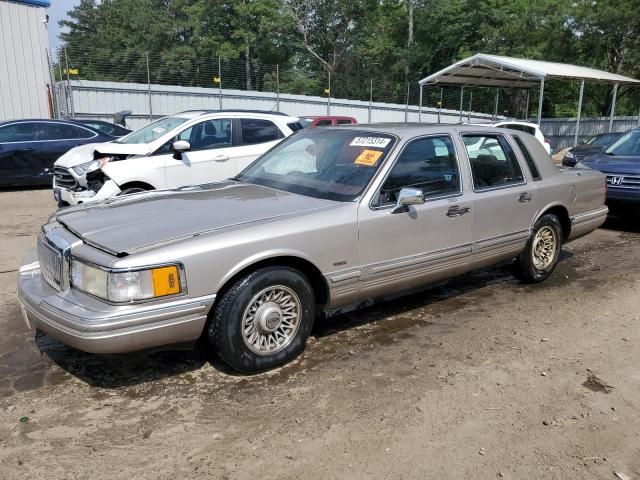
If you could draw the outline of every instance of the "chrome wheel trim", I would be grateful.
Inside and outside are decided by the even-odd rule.
[[[253,296],[243,314],[242,327],[242,338],[248,349],[259,355],[272,355],[287,347],[294,339],[299,329],[302,312],[301,302],[297,294],[291,288],[281,285],[274,285],[266,288]]]
[[[555,257],[557,244],[557,236],[555,230],[548,226],[543,226],[536,234],[533,240],[532,247],[532,258],[535,269],[542,270],[547,268],[552,264]]]

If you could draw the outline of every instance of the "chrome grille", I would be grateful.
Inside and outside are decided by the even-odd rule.
[[[71,174],[69,170],[61,167],[55,167],[54,170],[55,185],[60,187],[69,188],[73,188],[77,186],[76,178]]]
[[[43,276],[47,283],[57,290],[62,290],[63,262],[63,257],[62,252],[49,245],[44,237],[41,235],[38,239],[37,248],[40,267]]]
[[[631,189],[640,189],[640,176],[635,175],[617,174],[606,174],[608,186],[612,188]]]

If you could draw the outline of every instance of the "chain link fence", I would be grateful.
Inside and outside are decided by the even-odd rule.
[[[347,115],[356,117],[359,122],[392,122],[485,123],[504,118],[537,121],[538,90],[424,85],[421,95],[418,78],[398,78],[378,65],[376,76],[366,72],[351,74],[329,72],[305,63],[290,65],[272,65],[235,59],[201,57],[190,51],[179,54],[147,52],[135,50],[82,50],[68,46],[50,54],[49,58],[54,116],[111,120],[117,111],[132,110],[128,126],[137,128],[159,117],[190,109],[254,109],[285,112],[294,115]],[[573,143],[570,131],[575,132],[575,107],[570,99],[578,100],[578,83],[552,81],[545,93],[542,128],[555,150]],[[584,139],[593,134],[608,131],[609,121],[601,115],[607,104],[607,86],[590,84],[586,90],[579,138]],[[631,116],[628,110],[617,112],[626,116],[612,123],[612,131],[629,128],[640,115],[636,109]],[[637,104],[640,93],[636,90],[627,92],[631,105]]]

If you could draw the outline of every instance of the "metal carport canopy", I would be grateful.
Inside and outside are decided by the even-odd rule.
[[[421,117],[422,109],[423,86],[437,84],[446,85],[457,85],[461,87],[460,118],[462,120],[463,91],[465,86],[488,87],[500,88],[504,87],[528,89],[539,86],[540,90],[538,108],[538,126],[541,122],[545,80],[550,79],[581,80],[575,134],[575,143],[577,143],[585,80],[605,82],[614,84],[614,88],[609,126],[609,132],[612,128],[618,87],[621,84],[640,84],[640,80],[587,67],[561,63],[485,54],[479,53],[462,60],[419,81],[420,90],[419,111],[419,122]],[[498,101],[498,94],[496,94],[496,112]]]
[[[420,85],[439,83],[449,85],[472,86],[529,88],[539,86],[541,80],[551,78],[601,81],[620,84],[640,84],[639,80],[583,66],[485,54],[477,54],[460,61],[421,80]]]

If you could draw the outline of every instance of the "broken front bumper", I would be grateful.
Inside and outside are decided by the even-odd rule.
[[[58,203],[63,202],[71,206],[87,203],[91,203],[96,202],[117,196],[121,191],[117,184],[112,180],[107,180],[99,191],[95,192],[91,190],[87,190],[75,191],[59,187],[54,184],[54,197]]]
[[[119,305],[108,304],[93,297],[71,289],[61,292],[56,290],[43,280],[35,250],[26,257],[19,272],[18,297],[29,328],[39,329],[70,346],[90,353],[121,353],[142,350],[149,348],[195,341],[200,337],[207,319],[207,315],[215,299],[215,295],[203,297],[141,304]]]

